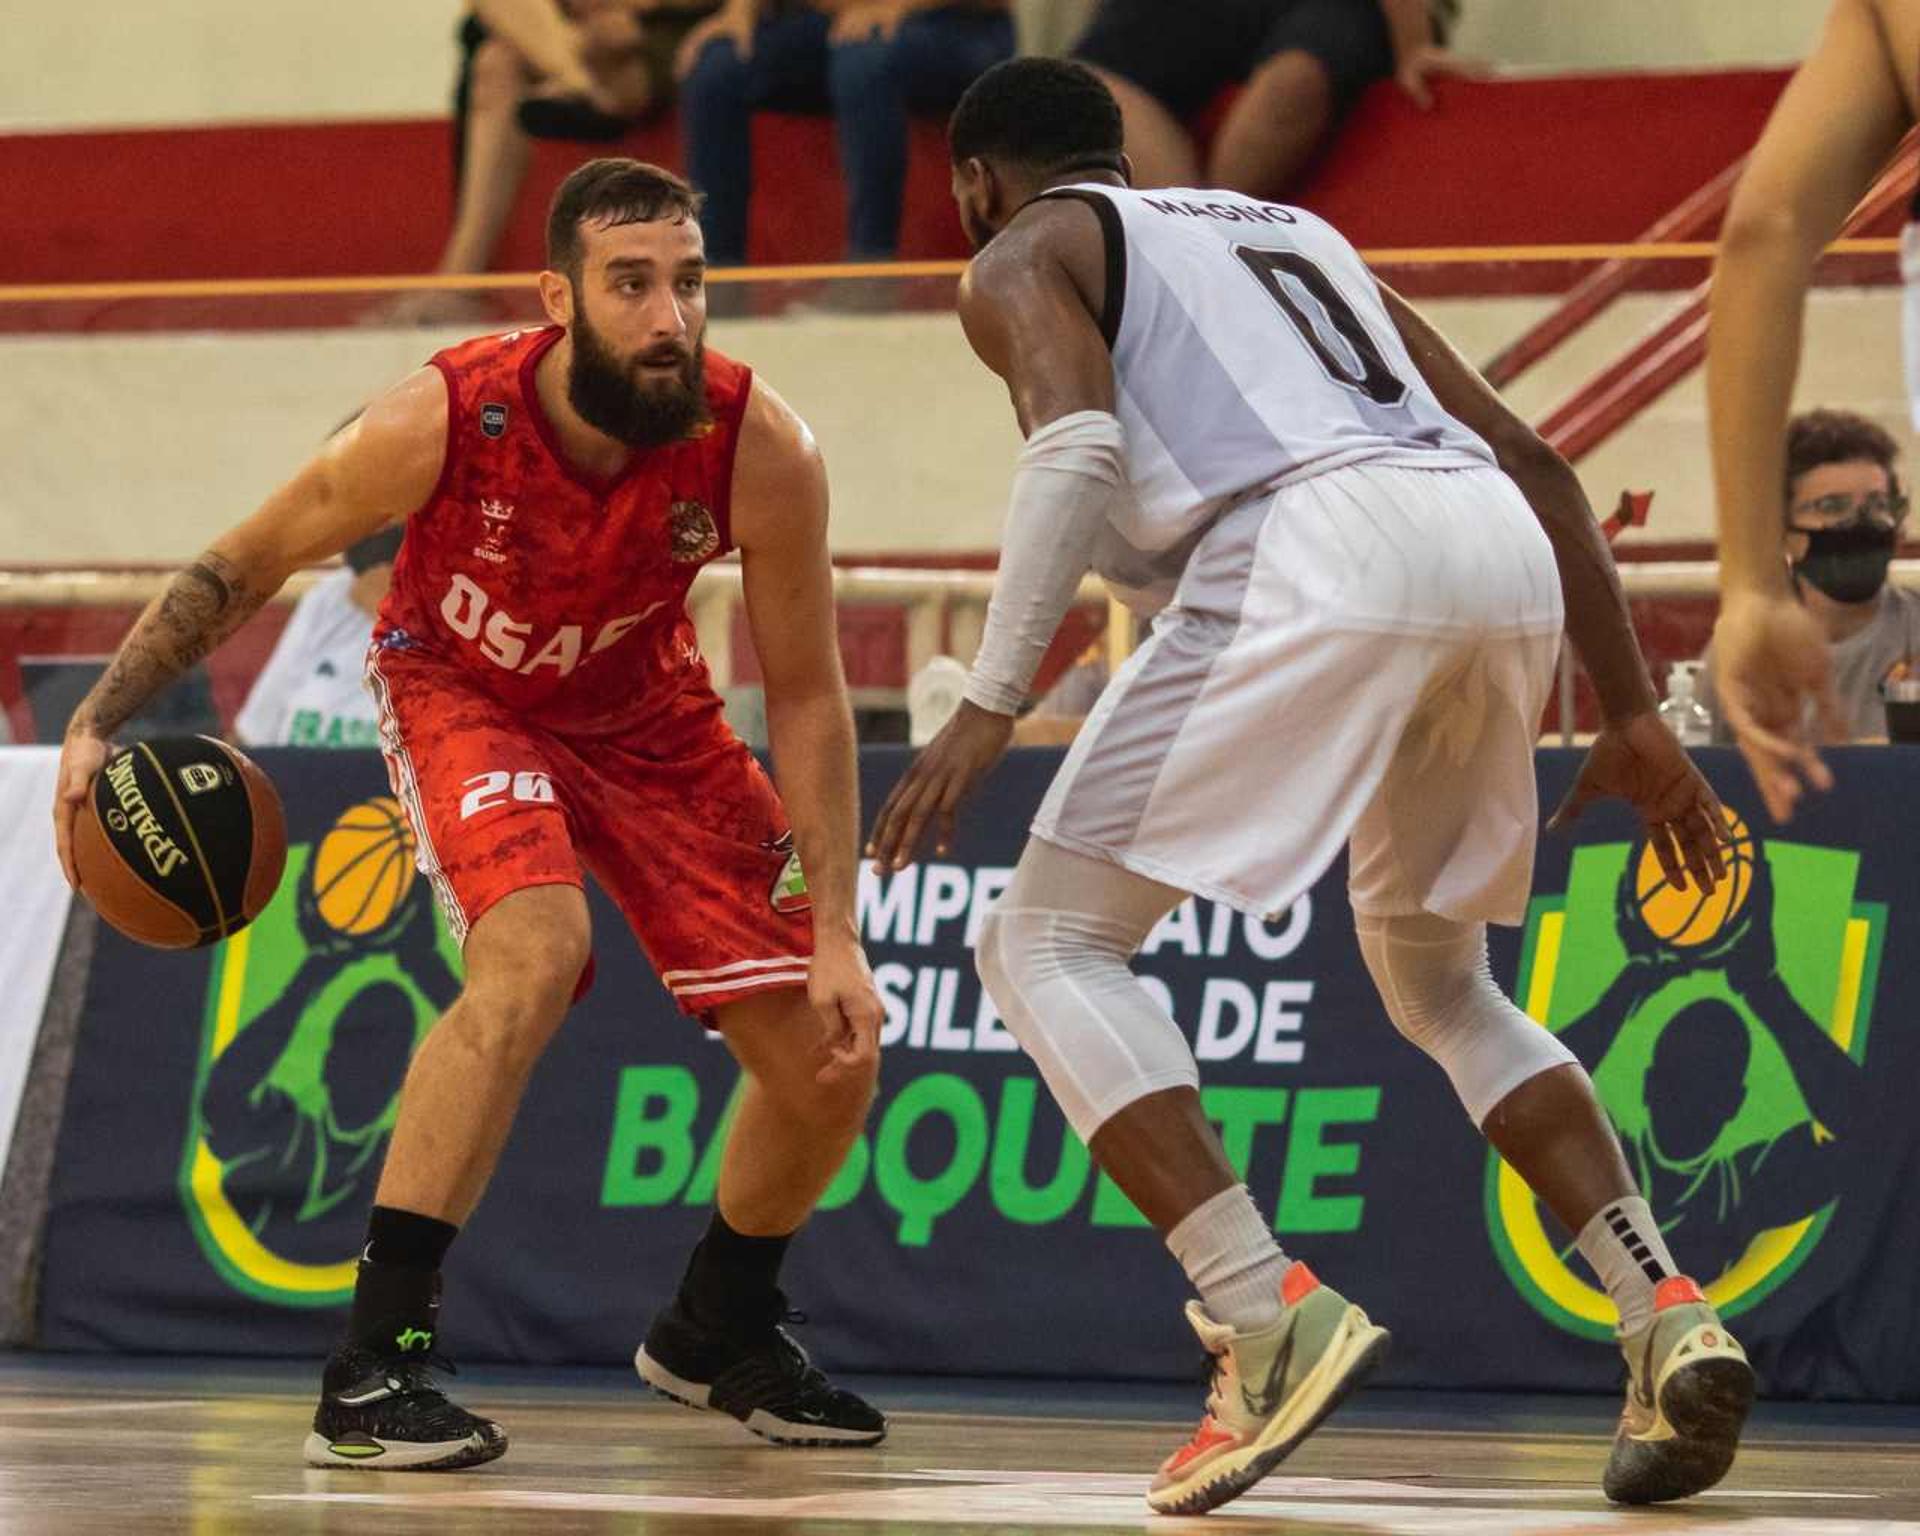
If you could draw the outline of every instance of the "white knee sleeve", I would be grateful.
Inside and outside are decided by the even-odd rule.
[[[1406,917],[1356,917],[1361,952],[1395,1027],[1443,1067],[1476,1127],[1512,1091],[1539,1073],[1575,1062],[1575,1058],[1553,1034],[1521,1012],[1491,979],[1484,924],[1465,924],[1424,914]]]
[[[979,973],[1008,1029],[1032,1057],[1070,1124],[1085,1141],[1108,1119],[1134,1101],[1169,1087],[1198,1085],[1198,1069],[1187,1041],[1173,1021],[1128,970],[1128,961],[1143,936],[1130,924],[1086,913],[1007,903],[1017,885],[985,918],[976,954]]]

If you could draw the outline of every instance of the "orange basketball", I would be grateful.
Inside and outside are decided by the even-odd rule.
[[[197,736],[137,742],[113,754],[96,777],[75,825],[74,854],[80,890],[101,917],[126,936],[155,947],[186,950],[219,941],[253,921],[273,895],[285,866],[286,836],[282,804],[270,781],[246,756],[219,740]]]

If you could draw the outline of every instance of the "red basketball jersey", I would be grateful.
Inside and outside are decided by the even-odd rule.
[[[752,378],[749,369],[708,350],[705,388],[712,422],[684,441],[636,452],[620,476],[603,482],[568,464],[536,395],[534,366],[564,333],[556,326],[474,339],[433,356],[448,390],[448,430],[443,474],[427,504],[410,519],[373,640],[383,655],[452,663],[531,724],[564,734],[604,734],[667,711],[707,715],[719,708],[683,600],[697,570],[731,548],[729,513],[733,463]]]

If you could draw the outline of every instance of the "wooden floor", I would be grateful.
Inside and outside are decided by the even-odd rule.
[[[875,1393],[895,1412],[893,1436],[876,1452],[792,1452],[762,1446],[727,1421],[656,1403],[613,1373],[538,1376],[495,1371],[460,1378],[463,1400],[499,1415],[514,1437],[508,1457],[482,1470],[450,1475],[305,1471],[297,1459],[312,1401],[310,1371],[283,1366],[106,1363],[0,1354],[0,1533],[189,1533],[193,1536],[459,1532],[657,1536],[672,1533],[904,1536],[909,1533],[1246,1530],[1434,1536],[1573,1536],[1590,1531],[1697,1536],[1920,1536],[1920,1412],[1893,1410],[1763,1410],[1730,1480],[1708,1497],[1661,1511],[1613,1511],[1597,1493],[1609,1404],[1589,1399],[1513,1400],[1378,1394],[1357,1400],[1254,1493],[1205,1520],[1156,1519],[1140,1501],[1150,1467],[1185,1433],[1199,1390],[1102,1388],[1092,1393],[894,1384]]]

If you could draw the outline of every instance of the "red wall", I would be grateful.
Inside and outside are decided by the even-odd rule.
[[[0,283],[415,272],[432,266],[449,220],[450,138],[445,121],[406,121],[0,136],[0,181],[13,214],[0,245]],[[1422,115],[1388,85],[1371,93],[1299,197],[1365,246],[1469,245],[1628,239],[1750,146],[1786,76],[1777,70],[1440,83],[1438,109]],[[759,262],[830,261],[840,253],[842,208],[829,121],[764,115],[755,128],[759,194],[754,206],[753,255]],[[903,254],[911,258],[965,254],[948,198],[942,131],[932,122],[916,125]],[[576,146],[543,144],[497,265],[519,271],[539,265],[541,212],[554,184],[589,151]],[[628,152],[678,164],[677,131],[663,123],[630,136]]]

